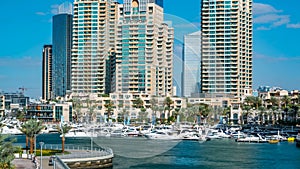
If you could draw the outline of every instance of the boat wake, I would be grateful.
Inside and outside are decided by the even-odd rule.
[[[98,137],[93,140],[98,146],[103,147],[109,147],[113,150],[114,154],[120,156],[128,158],[146,158],[153,157],[168,151],[178,144],[181,140],[153,140],[144,138],[136,137],[128,137],[124,138],[120,137],[121,138],[115,137]]]

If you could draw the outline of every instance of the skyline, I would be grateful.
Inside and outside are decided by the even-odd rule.
[[[57,6],[67,1],[59,0],[46,0],[37,2],[30,0],[25,2],[21,1],[17,3],[4,1],[2,4],[2,9],[0,13],[0,22],[5,24],[0,29],[0,34],[2,38],[0,54],[0,90],[7,92],[16,92],[21,87],[29,88],[25,93],[27,96],[38,98],[41,94],[41,81],[42,49],[44,44],[51,44],[52,32],[52,16],[57,13]],[[253,19],[254,23],[253,36],[253,90],[262,85],[278,86],[288,90],[299,89],[300,77],[297,77],[295,69],[300,66],[300,48],[298,48],[297,39],[300,34],[300,15],[295,8],[291,8],[290,4],[297,6],[300,2],[293,0],[289,3],[285,3],[278,0],[273,1],[263,0],[257,0],[253,6]],[[174,57],[181,57],[182,48],[179,44],[183,42],[183,35],[191,33],[200,29],[200,0],[188,0],[189,3],[175,4],[170,0],[164,0],[165,20],[172,20],[172,25],[175,30],[175,53]],[[35,5],[29,5],[27,4],[35,3]],[[26,10],[22,7],[26,6]]]

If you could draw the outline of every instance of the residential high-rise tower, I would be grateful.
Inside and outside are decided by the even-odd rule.
[[[118,28],[116,46],[117,67],[116,68],[116,91],[126,93],[126,92],[133,93],[145,93],[153,95],[168,96],[173,95],[173,52],[174,30],[163,21],[163,1],[161,0],[150,1],[146,0],[124,0],[124,5],[119,5]]]
[[[234,96],[239,99],[246,89],[252,89],[252,10],[252,0],[202,0],[201,17],[201,29],[202,33],[201,37],[202,41],[201,49],[202,51],[202,74],[201,72],[202,79],[201,84],[203,93],[229,94]]]
[[[52,89],[52,45],[44,45],[43,49],[42,58],[42,99],[45,100],[49,100],[53,97],[51,97]]]
[[[74,7],[73,30],[72,64],[72,92],[76,94],[81,93],[88,93],[100,94],[109,93],[111,90],[111,80],[114,69],[113,67],[115,58],[114,54],[115,40],[115,35],[117,4],[114,0],[74,0]]]

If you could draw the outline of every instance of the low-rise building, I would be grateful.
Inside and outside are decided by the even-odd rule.
[[[114,119],[120,118],[125,112],[129,115],[132,120],[138,118],[139,114],[143,109],[147,113],[147,117],[151,119],[153,112],[153,108],[160,108],[160,110],[164,110],[165,105],[164,102],[167,97],[154,97],[148,94],[144,94],[142,93],[138,94],[128,93],[112,93],[107,96],[101,96],[94,94],[87,95],[83,94],[78,95],[74,95],[71,97],[73,101],[77,99],[80,106],[80,114],[85,117],[93,115],[97,117],[93,119],[89,117],[88,120],[95,120],[99,121],[99,118],[106,118],[108,111],[107,105],[110,101],[113,108],[110,117]],[[166,114],[161,118],[166,118],[171,115],[177,109],[181,109],[182,107],[186,107],[186,99],[178,97],[169,97],[173,102],[171,105],[171,110],[168,114]],[[142,100],[142,104],[143,104],[142,108],[137,108],[134,102],[138,99]],[[157,117],[161,117],[160,113],[156,113]],[[76,111],[76,106],[74,106],[72,111]]]
[[[45,122],[59,122],[62,120],[66,122],[70,122],[73,121],[72,112],[72,103],[67,102],[65,103],[50,103],[52,104],[37,103],[29,104],[27,107],[25,117],[27,119],[36,118]]]
[[[1,116],[5,115],[3,114],[5,111],[5,96],[0,94],[0,116]]]

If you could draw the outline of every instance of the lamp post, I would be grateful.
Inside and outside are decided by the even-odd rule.
[[[40,159],[40,169],[44,168],[42,166],[42,147],[44,144],[44,142],[39,142],[41,151],[40,152],[40,156],[41,154]]]

